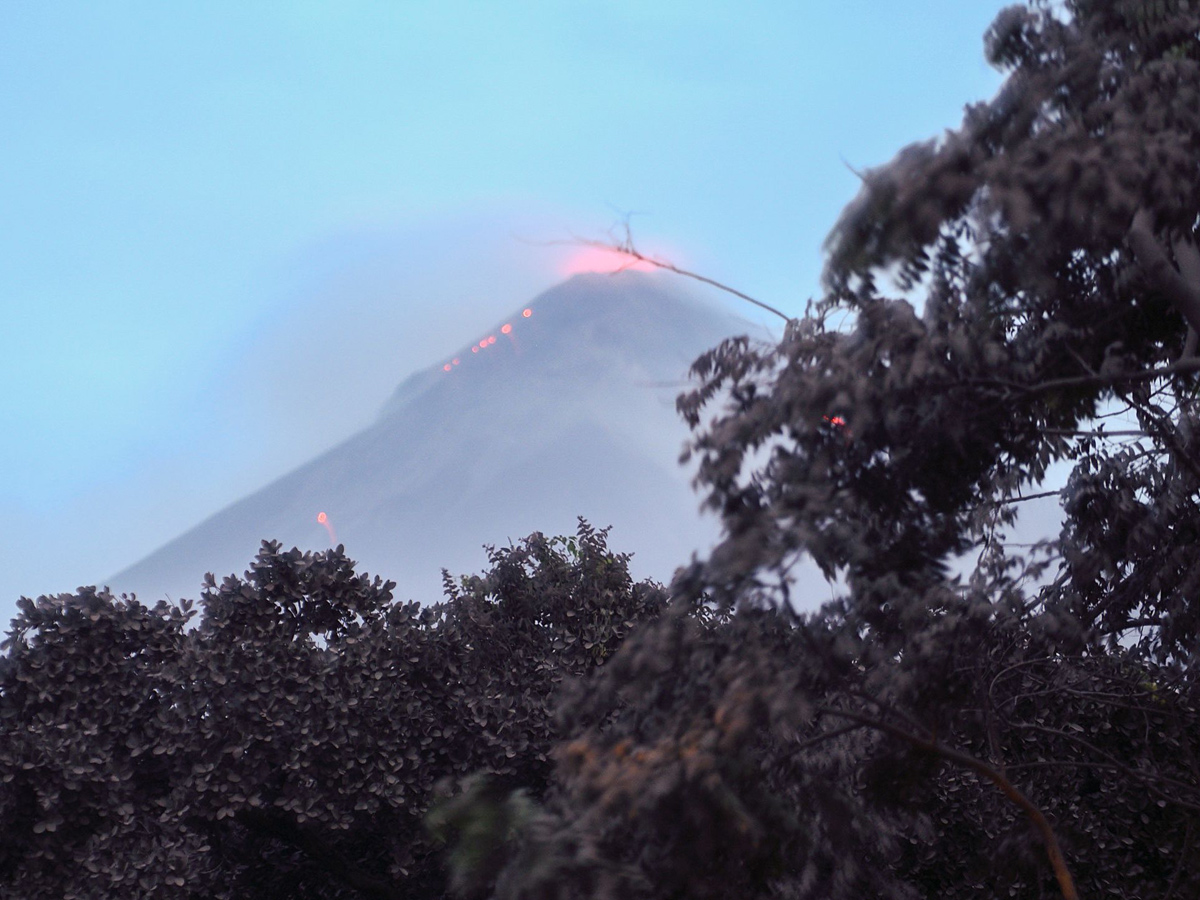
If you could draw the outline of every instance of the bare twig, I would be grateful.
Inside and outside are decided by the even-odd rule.
[[[1038,433],[1055,435],[1085,437],[1150,437],[1147,432],[1140,430],[1117,430],[1107,431],[1102,429],[1094,430],[1055,428],[1041,428]]]
[[[868,727],[865,723],[854,723],[853,724],[827,732],[821,734],[800,743],[793,748],[794,751],[799,751],[806,750],[842,736]]]
[[[987,501],[977,504],[969,509],[984,509],[1040,499],[1049,497],[1058,496],[1062,493],[1061,489],[1057,490],[1048,491],[1022,496],[1006,498],[1001,500]]]
[[[1030,394],[1038,394],[1068,388],[1128,384],[1151,381],[1176,375],[1200,372],[1200,358],[1193,357],[1173,364],[1152,369],[1132,372],[1069,377],[1031,384],[1027,384],[1003,379],[970,379],[965,383],[980,386],[995,386]],[[956,384],[947,384],[948,388]]]
[[[709,285],[737,297],[779,317],[786,323],[791,323],[795,320],[776,308],[724,283],[692,271],[680,267],[666,260],[644,254],[635,245],[629,225],[627,221],[623,225],[624,237],[618,238],[614,236],[608,241],[594,239],[576,238],[567,243],[580,244],[613,251],[630,258],[629,266],[636,262],[642,262],[653,266]],[[559,241],[552,241],[547,243],[566,243]]]
[[[692,271],[681,268],[667,261],[645,255],[635,249],[631,243],[624,246],[615,248],[639,261],[648,263],[657,267],[709,285],[749,302],[777,316],[787,323],[794,322],[793,318],[788,316],[776,308],[724,283]]]

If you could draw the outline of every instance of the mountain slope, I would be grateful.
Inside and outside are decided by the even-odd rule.
[[[617,275],[580,275],[546,292],[493,329],[441,365],[414,374],[398,388],[373,425],[315,459],[211,517],[108,581],[115,591],[137,591],[142,597],[196,595],[205,571],[220,577],[244,569],[265,537],[309,549],[330,545],[330,537],[316,516],[322,511],[359,568],[398,582],[397,596],[431,602],[440,596],[440,569],[462,574],[479,570],[485,562],[481,544],[505,544],[535,530],[551,533],[573,532],[578,514],[599,526],[614,525],[612,546],[634,552],[634,573],[665,579],[695,551],[706,548],[716,536],[716,522],[698,515],[699,501],[677,459],[687,432],[673,408],[691,360],[726,336],[759,330],[686,294],[660,276],[628,272]]]

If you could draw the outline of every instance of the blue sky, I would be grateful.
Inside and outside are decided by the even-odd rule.
[[[59,592],[103,580],[199,520],[361,427],[404,376],[464,344],[475,332],[562,278],[573,249],[556,242],[575,236],[599,237],[628,213],[641,245],[795,313],[816,290],[823,238],[857,187],[850,169],[882,164],[903,146],[959,124],[963,104],[992,96],[1001,80],[982,58],[982,34],[1003,3],[962,0],[848,0],[829,2],[348,2],[77,2],[14,0],[0,5],[0,211],[0,618],[6,622],[17,595]]]

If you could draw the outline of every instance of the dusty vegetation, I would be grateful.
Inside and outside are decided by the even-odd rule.
[[[0,669],[0,897],[720,897],[1190,897],[1200,895],[1200,459],[1196,400],[1200,307],[1200,12],[1184,0],[1073,0],[1006,9],[987,35],[989,59],[1009,74],[998,97],[968,109],[962,127],[871,172],[829,238],[825,295],[771,347],[732,339],[699,358],[679,409],[692,426],[701,489],[726,526],[723,543],[664,588],[631,582],[624,559],[587,525],[572,539],[533,538],[494,555],[484,577],[452,582],[441,606],[400,605],[337,552],[309,556],[267,545],[246,579],[209,585],[194,629],[188,607],[146,606],[97,592],[22,602]],[[1006,536],[1025,497],[1061,493],[1063,531],[1036,547],[1011,546]],[[789,572],[804,553],[840,584],[840,597],[808,615],[791,613]],[[1072,469],[1065,489],[1046,481],[1055,463]]]

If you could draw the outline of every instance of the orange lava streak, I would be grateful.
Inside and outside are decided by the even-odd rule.
[[[329,536],[331,547],[336,546],[338,543],[335,531],[326,513],[322,510],[316,517],[318,523],[324,526]]]

